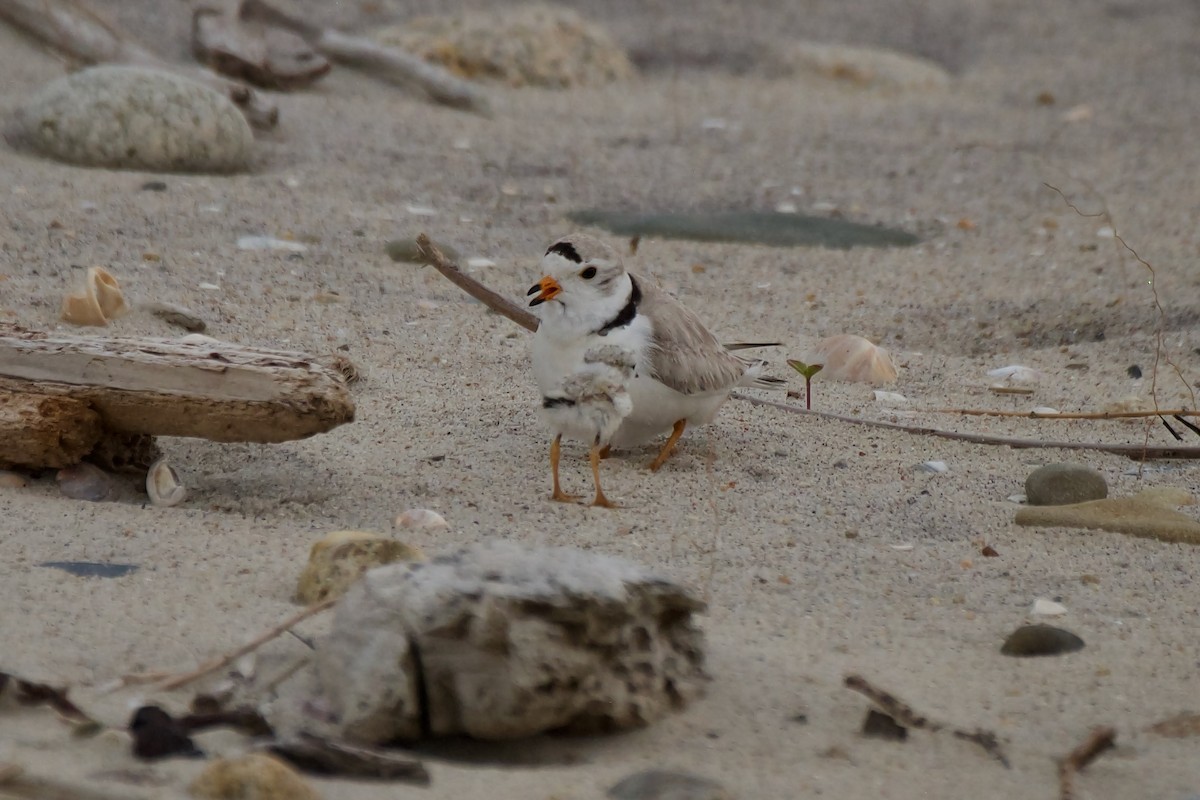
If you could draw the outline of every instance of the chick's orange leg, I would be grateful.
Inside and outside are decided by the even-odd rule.
[[[649,466],[650,471],[657,471],[669,458],[677,442],[682,435],[686,426],[686,419],[680,419],[675,422],[671,433],[655,460]]]
[[[554,439],[550,448],[550,462],[552,467],[553,481],[553,488],[552,499],[561,502],[574,502],[578,499],[563,492],[560,485],[559,476],[560,446],[562,436],[559,434]]]
[[[618,506],[610,501],[604,494],[601,487],[599,468],[603,448],[598,445],[595,445],[591,448],[589,458],[593,474],[596,491],[595,497],[591,505],[609,508],[618,508]]]

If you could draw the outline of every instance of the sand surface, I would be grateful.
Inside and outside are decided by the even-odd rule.
[[[1115,495],[1161,485],[1196,490],[1200,473],[1190,461],[1137,466],[1122,456],[967,444],[848,425],[730,401],[712,426],[691,432],[664,470],[646,474],[651,447],[606,462],[606,491],[624,507],[613,511],[553,504],[525,332],[472,301],[432,270],[390,262],[384,240],[421,231],[496,263],[474,275],[517,299],[535,278],[545,245],[569,230],[568,209],[838,208],[847,218],[911,229],[925,238],[913,249],[827,251],[644,240],[632,264],[680,295],[724,340],[779,338],[775,375],[820,337],[849,331],[876,339],[894,352],[909,410],[883,409],[864,385],[818,384],[816,408],[957,430],[1055,440],[1170,443],[1162,425],[1104,421],[1052,422],[924,413],[933,408],[1100,410],[1127,397],[1179,407],[1200,375],[1199,12],[1191,2],[906,2],[695,4],[573,3],[608,27],[645,68],[634,83],[566,92],[498,90],[502,108],[492,121],[445,109],[342,68],[310,92],[280,98],[282,126],[261,139],[254,173],[234,177],[166,176],[167,192],[140,191],[151,175],[74,168],[0,150],[0,320],[57,331],[59,300],[92,264],[115,272],[132,300],[182,303],[208,320],[210,335],[241,343],[347,355],[364,370],[356,423],[306,441],[270,446],[163,440],[192,493],[181,508],[67,500],[48,474],[24,490],[0,490],[0,665],[35,679],[65,683],[115,725],[144,697],[136,690],[94,697],[114,677],[144,669],[185,669],[293,613],[289,598],[312,540],[334,529],[390,530],[393,515],[412,506],[438,510],[453,528],[407,539],[430,553],[491,537],[592,549],[652,564],[705,592],[712,686],[690,710],[633,735],[482,750],[471,760],[430,760],[431,789],[319,781],[326,798],[596,798],[626,773],[673,766],[719,779],[741,798],[1055,798],[1055,761],[1098,725],[1116,725],[1120,747],[1081,777],[1084,797],[1187,799],[1200,793],[1196,742],[1145,733],[1150,723],[1200,705],[1199,548],[1107,533],[1015,527],[1011,500],[1036,464],[1075,459],[1100,469]],[[134,796],[177,797],[199,763],[136,764],[123,734],[78,741],[48,711],[4,711],[0,759]],[[774,36],[897,47],[941,60],[955,75],[949,89],[886,93],[815,79],[770,77],[753,67],[759,44]],[[914,731],[905,744],[860,737],[867,701],[841,686],[847,672],[863,674],[937,720],[994,730],[1007,744],[1011,770],[952,737]],[[1064,657],[1017,661],[998,652],[1037,597],[1059,598],[1087,649]],[[190,3],[108,0],[94,5],[127,30],[183,61]],[[59,61],[0,26],[0,109],[10,109],[64,69]],[[359,27],[439,4],[304,4],[318,19]],[[1158,312],[1145,269],[1104,236],[1105,220],[1078,215],[1042,183],[1058,185],[1086,213],[1109,209],[1121,236],[1155,267]],[[48,560],[111,560],[141,565],[119,580],[79,579],[35,565]],[[1014,363],[1041,371],[1031,397],[990,394],[986,371]],[[316,242],[301,259],[236,249],[239,234],[293,235]],[[135,313],[111,326],[113,335],[178,335],[159,319]],[[588,486],[582,449],[568,449],[567,489]],[[202,735],[211,752],[236,750],[237,736]],[[1184,378],[1161,362],[1153,382],[1158,336]],[[925,460],[945,461],[944,475],[914,469]],[[300,627],[319,635],[327,618]],[[191,694],[164,698],[178,709]]]

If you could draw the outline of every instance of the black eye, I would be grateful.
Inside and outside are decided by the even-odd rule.
[[[588,280],[594,278],[597,273],[597,269],[593,266],[590,266],[581,271],[580,275],[583,279]]]

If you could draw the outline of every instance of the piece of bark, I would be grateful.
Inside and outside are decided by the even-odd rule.
[[[267,89],[289,91],[308,87],[331,70],[330,62],[301,37],[293,32],[276,28],[269,28],[253,22],[242,22],[234,16],[213,8],[197,8],[193,14],[191,37],[192,52],[196,59],[218,73]]]
[[[318,50],[337,62],[345,63],[391,81],[418,86],[435,102],[489,116],[492,112],[489,95],[482,89],[411,53],[378,44],[370,39],[318,26],[282,11],[262,0],[243,0],[240,13],[241,19],[279,27],[294,32]]]
[[[279,442],[308,437],[354,420],[355,406],[343,379],[304,354],[252,348],[216,341],[187,342],[154,338],[111,338],[54,336],[0,324],[0,391],[60,396],[85,403],[98,414],[102,428],[115,433],[201,437],[215,441]],[[16,433],[0,427],[0,442]]]
[[[239,109],[253,127],[261,129],[272,129],[278,124],[278,108],[247,86],[227,80],[207,70],[182,67],[165,61],[148,49],[129,39],[75,0],[0,0],[0,19],[65,55],[84,66],[107,63],[136,65],[174,72],[202,83],[226,95]]]
[[[21,393],[0,389],[0,468],[63,468],[79,463],[99,442],[103,433],[100,415],[86,401],[52,394]]]

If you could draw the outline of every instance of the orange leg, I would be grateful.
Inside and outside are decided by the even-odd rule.
[[[599,454],[599,458],[606,459],[610,457],[611,453],[611,445],[606,445],[600,449]]]
[[[599,464],[602,457],[602,448],[595,444],[591,449],[589,458],[593,474],[596,491],[595,498],[591,504],[593,506],[599,506],[607,508],[617,508],[618,506],[610,501],[603,493],[600,482]]]
[[[552,442],[550,450],[550,460],[552,468],[553,480],[553,488],[552,499],[562,502],[574,502],[578,499],[563,492],[560,486],[559,477],[560,443],[562,437],[560,433]]]
[[[672,432],[656,458],[649,466],[650,471],[656,471],[667,461],[671,454],[675,445],[683,433],[686,426],[686,418],[675,421]]]

